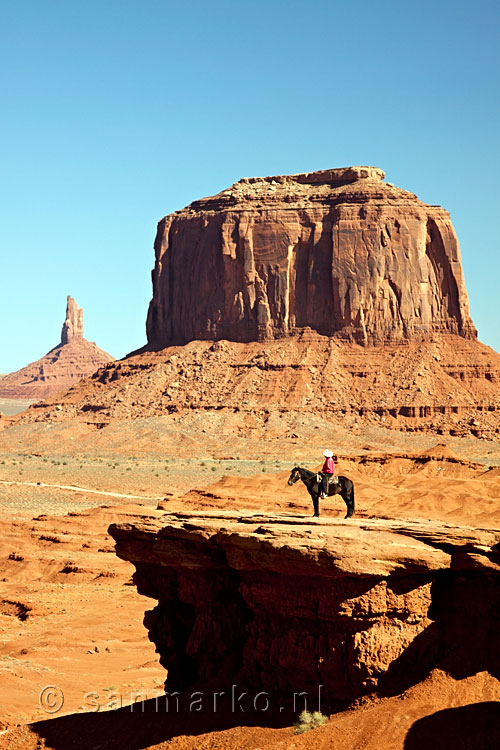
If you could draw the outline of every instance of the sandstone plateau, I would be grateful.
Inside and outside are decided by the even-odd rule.
[[[448,212],[440,207],[425,204],[413,194],[383,182],[386,173],[375,167],[349,167],[295,175],[243,179],[215,196],[196,201],[160,221],[155,243],[156,263],[152,276],[153,294],[147,321],[148,348],[156,350],[191,341],[225,339],[244,342],[279,338],[306,326],[321,334],[363,344],[400,343],[429,337],[433,333],[455,333],[467,338],[476,338],[476,331],[470,317],[458,243]]]
[[[83,309],[78,307],[73,298],[68,295],[65,321],[62,328],[60,343],[39,360],[15,372],[9,374],[0,379],[0,399],[28,399],[39,400],[53,395],[68,388],[77,381],[90,375],[100,367],[113,360],[111,356],[83,337]]]

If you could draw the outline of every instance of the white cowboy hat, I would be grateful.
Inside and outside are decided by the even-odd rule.
[[[323,454],[326,458],[330,458],[333,457],[333,454],[331,450],[327,449],[326,449]]]

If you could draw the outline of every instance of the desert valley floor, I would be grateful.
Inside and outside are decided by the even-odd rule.
[[[308,524],[332,523],[344,518],[345,506],[338,497],[323,501],[321,518],[312,520],[312,504],[302,484],[287,486],[287,479],[294,464],[318,469],[325,435],[313,443],[290,440],[285,453],[273,446],[272,451],[250,437],[218,452],[199,447],[196,455],[149,455],[136,439],[131,421],[130,442],[136,445],[137,455],[126,454],[121,437],[119,453],[111,444],[107,452],[68,450],[39,435],[32,439],[37,448],[21,447],[26,437],[25,424],[0,432],[0,503],[2,510],[0,543],[1,717],[0,748],[197,748],[333,748],[417,748],[430,737],[457,735],[455,744],[432,746],[460,748],[474,710],[474,724],[490,726],[500,700],[499,680],[484,671],[456,680],[439,668],[398,696],[362,701],[354,709],[335,713],[323,727],[303,735],[294,735],[291,713],[239,718],[228,712],[193,722],[193,714],[160,715],[154,709],[154,698],[161,694],[165,673],[141,620],[153,601],[138,594],[131,582],[133,566],[117,557],[107,526],[141,514],[159,520],[167,513],[217,510],[278,515]],[[355,481],[357,511],[350,523],[359,530],[368,519],[381,524],[388,518],[500,530],[500,443],[485,440],[405,434],[368,426],[354,432],[339,427],[331,442],[338,456],[338,471]],[[127,705],[135,700],[146,700],[144,712],[133,714]],[[44,698],[39,696],[47,685],[59,691]]]

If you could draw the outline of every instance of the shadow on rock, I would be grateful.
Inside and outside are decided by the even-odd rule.
[[[180,735],[195,736],[213,732],[218,732],[240,726],[278,728],[290,727],[297,718],[290,701],[269,693],[247,692],[243,698],[239,699],[244,689],[238,688],[235,702],[229,692],[223,697],[216,693],[214,711],[214,692],[196,690],[170,694],[168,700],[164,696],[137,703],[111,711],[74,714],[34,723],[30,728],[44,740],[47,746],[59,750],[116,750],[118,740],[120,750],[140,750],[169,740]]]
[[[396,696],[422,680],[437,666],[458,681],[482,671],[489,672],[495,679],[500,679],[500,636],[498,630],[498,619],[500,611],[500,576],[473,571],[452,571],[438,573],[432,585],[432,600],[427,616],[434,621],[417,636],[379,679],[379,694],[383,696]]]
[[[442,750],[452,749],[457,750],[493,750],[500,747],[500,702],[485,702],[459,707],[442,710],[419,720],[411,727],[405,739],[404,750],[421,750],[426,747]]]
[[[436,624],[432,623],[414,639],[398,658],[391,663],[384,674],[380,676],[378,684],[378,691],[381,696],[386,697],[398,695],[425,679],[443,656],[440,631]]]

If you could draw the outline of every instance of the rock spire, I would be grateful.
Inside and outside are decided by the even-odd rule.
[[[91,375],[102,366],[113,361],[113,357],[83,337],[83,309],[78,307],[73,297],[67,296],[66,316],[61,333],[61,342],[40,359],[15,372],[8,374],[0,380],[0,398],[19,400],[40,400],[54,395],[67,389],[81,379]]]
[[[68,295],[67,300],[66,317],[62,328],[61,337],[61,344],[64,345],[69,343],[74,338],[83,338],[84,327],[83,322],[83,308],[79,308],[74,299]]]

